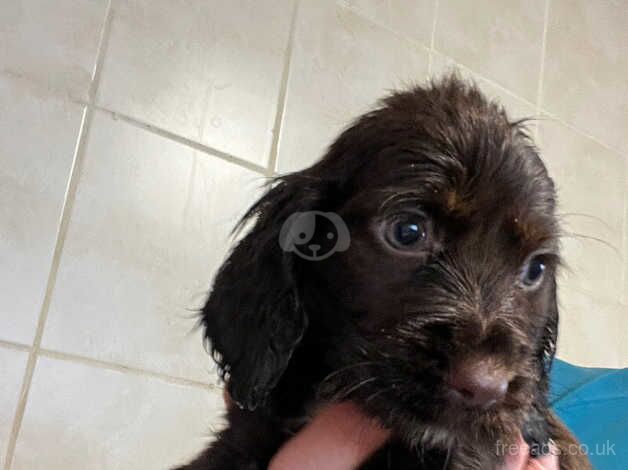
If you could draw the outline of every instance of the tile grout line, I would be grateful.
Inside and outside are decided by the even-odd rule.
[[[241,158],[176,134],[143,121],[105,107],[96,105],[94,108],[109,115],[115,119],[118,118],[132,125],[193,148],[212,157],[216,157],[269,177],[268,169],[250,162]],[[535,109],[537,113],[536,119],[540,120],[545,116],[566,126],[570,129],[591,140],[617,155],[624,157],[622,152],[613,148],[581,129],[554,115],[541,107],[537,111],[538,103],[532,102],[493,80],[477,72],[438,50],[434,47],[429,47],[417,42],[429,52],[428,73],[431,73],[432,57],[434,52],[448,58],[457,66],[470,72],[478,78],[495,87],[521,102]],[[368,21],[381,27],[384,26],[365,17],[360,13],[350,9],[355,14]],[[432,31],[433,41],[435,43],[435,32],[437,20],[435,15]],[[438,14],[440,0],[435,0],[435,14]],[[69,100],[74,103],[85,105],[85,101],[77,100]],[[278,175],[275,170],[269,176]],[[411,38],[403,37],[409,40]]]
[[[549,112],[548,110],[541,108],[540,114],[537,118],[538,121],[546,120],[555,122],[563,125],[580,136],[585,138],[594,142],[608,151],[621,158],[628,158],[628,156],[618,150],[611,147],[594,136],[573,125],[561,118]]]
[[[536,121],[551,120],[561,124],[578,134],[594,142],[619,157],[626,158],[626,155],[619,150],[614,148],[603,142],[596,137],[590,134],[559,117],[540,106],[537,112]],[[486,77],[434,48],[433,52],[437,53],[446,57],[454,62],[455,66],[463,69],[471,73],[480,79],[504,92],[510,96],[525,104],[537,109],[537,104],[533,103],[500,84]]]
[[[46,289],[36,328],[35,337],[29,355],[20,393],[20,397],[14,419],[5,460],[5,470],[9,470],[18,434],[20,429],[37,359],[38,350],[42,337],[51,297],[52,289],[55,282],[61,252],[63,247],[68,217],[71,195],[75,188],[76,169],[81,142],[84,138],[88,120],[89,108],[84,108],[73,160],[72,167],[66,188],[66,194],[57,231],[56,240],[50,269],[48,275]]]
[[[173,376],[167,374],[127,365],[92,358],[75,354],[67,353],[44,348],[40,348],[38,354],[43,357],[84,365],[100,369],[104,369],[117,372],[136,375],[136,376],[157,379],[167,383],[198,388],[206,390],[220,390],[222,386],[201,382],[196,380]]]
[[[0,348],[3,348],[16,351],[28,352],[31,350],[30,346],[25,344],[9,341],[4,340],[0,340]]]
[[[5,455],[4,470],[10,470],[18,437],[21,427],[38,357],[39,350],[41,343],[60,262],[70,217],[78,182],[78,177],[85,150],[90,125],[92,120],[93,112],[91,105],[94,99],[100,77],[105,47],[108,37],[112,15],[112,0],[108,0],[105,12],[103,25],[101,31],[91,82],[88,89],[88,105],[84,108],[73,156],[73,160],[66,187],[65,195],[57,229],[55,245],[53,251],[46,287],[32,346],[30,350],[21,386],[18,404],[16,408]]]
[[[341,3],[337,3],[336,6],[341,9],[346,11],[360,18],[361,20],[384,30],[398,38],[410,43],[415,46],[419,47],[429,52],[429,45],[420,40],[400,31],[397,30],[388,23],[379,21],[378,20],[368,16],[357,8]]]
[[[265,176],[269,174],[268,169],[250,162],[241,158],[187,138],[145,122],[141,120],[99,105],[92,105],[94,109],[107,114],[112,118],[122,120],[134,126],[192,148],[206,154],[211,157],[215,157]],[[623,153],[609,146],[594,136],[571,124],[546,110],[541,107],[538,119],[547,118],[562,124],[584,137],[593,141],[607,150],[617,155],[624,157]],[[504,86],[458,62],[434,48],[434,52],[442,55],[452,60],[456,66],[465,69],[492,86],[497,88],[521,102],[536,109],[536,104],[518,95]],[[86,105],[85,101],[75,100],[70,101],[77,104]],[[270,175],[278,175],[275,170]]]
[[[142,121],[138,119],[116,111],[114,111],[102,106],[94,104],[90,107],[99,112],[106,114],[115,120],[120,120],[132,126],[146,131],[168,140],[170,140],[205,154],[210,157],[214,157],[263,175],[267,175],[267,169],[259,165],[257,165],[241,158],[179,135],[167,130]]]
[[[540,54],[540,64],[537,85],[536,107],[535,110],[537,121],[534,135],[536,141],[539,137],[539,124],[538,119],[540,118],[542,110],[542,101],[544,84],[545,64],[546,57],[547,37],[551,0],[546,0],[545,3],[544,14],[541,49]]]
[[[215,157],[240,166],[265,176],[268,176],[268,169],[250,162],[241,158],[187,138],[145,122],[141,120],[99,105],[93,105],[94,109],[107,114],[112,118],[122,120],[134,126],[192,148],[206,154],[211,157]],[[547,118],[562,124],[584,137],[593,141],[607,150],[617,155],[625,157],[622,152],[609,146],[592,135],[573,125],[545,109],[541,108],[536,120]],[[536,109],[536,104],[518,95],[514,92],[495,81],[482,75],[434,48],[434,52],[452,60],[456,66],[466,70],[487,83],[523,103]],[[71,102],[85,106],[86,102],[78,100],[71,100]],[[277,175],[277,171],[273,171],[271,175]]]
[[[431,79],[433,66],[433,58],[435,50],[435,39],[439,13],[439,8],[440,0],[434,0],[434,8],[430,41],[428,63],[428,78]]]
[[[263,175],[267,175],[267,168],[249,162],[239,157],[178,135],[145,122],[140,119],[129,116],[102,106],[94,105],[93,107],[99,111],[104,112],[115,118],[119,118],[130,124],[169,139],[173,140],[207,154],[212,157],[216,157]],[[428,70],[432,63],[432,52],[448,57],[456,66],[466,70],[512,97],[536,109],[538,105],[526,99],[497,82],[477,72],[438,50],[425,45],[408,37],[366,17],[359,12],[341,5],[340,7],[351,11],[363,19],[402,37],[424,48],[430,55],[428,62]],[[612,147],[580,128],[566,121],[540,106],[538,119],[542,119],[544,115],[565,126],[584,137],[593,141],[609,151],[626,159],[626,154],[620,150]],[[84,106],[88,105],[87,101],[66,96],[66,101]],[[438,9],[439,0],[435,1]],[[6,73],[0,70],[0,75]],[[20,77],[20,81],[27,77]],[[277,175],[276,170],[272,175]]]
[[[295,39],[300,4],[300,0],[295,0],[291,18],[289,33],[284,58],[276,110],[275,111],[275,117],[272,132],[272,140],[267,167],[265,172],[266,176],[272,177],[276,171],[279,148],[279,143],[287,101],[287,90],[289,83],[292,62],[292,58]]]
[[[458,61],[452,57],[434,48],[433,52],[443,56],[453,62],[455,67],[460,68],[472,74],[479,79],[502,91],[508,95],[525,104],[533,108],[536,108],[536,104],[533,102],[525,98],[520,96],[516,93],[498,82],[479,73],[467,66]]]
[[[267,168],[250,162],[234,155],[176,134],[172,132],[158,127],[138,119],[96,104],[91,104],[89,100],[79,99],[68,96],[61,96],[57,94],[52,95],[57,99],[84,107],[90,107],[98,111],[106,114],[115,119],[119,119],[133,126],[186,146],[206,154],[211,157],[215,157],[250,170],[263,175],[267,175]],[[0,70],[0,76],[7,74]],[[25,80],[23,77],[17,80]]]

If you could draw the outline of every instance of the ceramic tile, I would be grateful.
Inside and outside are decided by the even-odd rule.
[[[624,157],[626,160],[626,167],[624,180],[625,182],[626,193],[624,203],[624,229],[623,252],[625,255],[623,270],[623,280],[624,284],[622,301],[624,305],[628,307],[628,155]]]
[[[32,341],[45,290],[67,183],[71,169],[75,144],[78,136],[83,110],[78,106],[61,102],[28,86],[28,83],[0,75],[0,110],[7,110],[0,113],[0,202],[0,307],[0,339],[28,344]]]
[[[392,89],[411,83],[423,82],[427,74],[428,53],[426,49],[410,42],[397,35],[330,1],[305,0],[300,7],[287,94],[287,100],[279,146],[278,167],[280,172],[292,171],[309,165],[321,157],[325,149],[349,121],[367,110]]]
[[[212,428],[219,428],[223,406],[220,392],[171,384],[155,379],[95,368],[81,364],[54,360],[45,357],[38,360],[24,417],[15,452],[12,470],[104,470],[148,468],[167,469],[186,462],[200,450],[208,440]]]
[[[437,24],[435,34],[435,49],[480,74],[494,81],[531,102],[536,102],[541,59],[545,4],[545,0],[479,0],[471,2],[460,0],[439,0]]]
[[[291,16],[292,1],[277,2],[272,0],[236,0],[227,2],[218,0],[137,0],[114,0],[111,34],[104,63],[98,101],[103,106],[261,165],[266,164],[270,147]]]
[[[536,113],[535,105],[522,99],[511,92],[479,76],[467,68],[458,64],[452,59],[437,52],[432,52],[431,72],[431,76],[435,78],[450,74],[455,73],[465,79],[476,83],[481,90],[490,98],[502,104],[512,119],[533,118]],[[529,124],[530,128],[536,126],[536,122],[532,120]]]
[[[379,23],[397,32],[420,42],[426,46],[430,46],[436,1],[432,0],[339,0],[338,3],[359,13],[371,20]]]
[[[209,289],[213,274],[223,260],[229,244],[229,232],[252,198],[261,177],[249,171],[103,115],[97,113],[92,126],[53,296],[43,340],[44,347],[202,381],[215,381],[211,362],[202,345],[196,314]]]
[[[25,369],[29,353],[7,349],[0,346],[0,402],[3,404],[0,407],[0,465],[4,465],[6,453],[6,447],[8,443],[16,410]]]
[[[543,105],[545,109],[624,154],[628,153],[628,69],[628,8],[624,0],[593,2],[585,0],[552,0],[551,5],[547,37],[543,98]]]
[[[390,25],[394,30],[414,39],[419,41],[426,46],[430,46],[432,37],[436,0],[389,0],[390,4]]]
[[[389,0],[338,0],[337,3],[356,12],[373,21],[385,24],[389,24],[390,18]]]
[[[628,313],[628,309],[618,303],[597,299],[590,294],[567,288],[559,289],[560,310],[560,319],[558,349],[558,356],[569,362],[588,367],[628,367],[628,330],[624,327]]]
[[[33,80],[48,88],[67,94],[77,99],[85,99],[96,60],[98,45],[105,16],[107,0],[56,0],[53,9],[46,0],[0,1],[0,72]]]
[[[593,293],[597,297],[616,303],[621,298],[623,265],[627,262],[622,250],[624,205],[627,187],[624,180],[626,160],[603,147],[594,141],[557,122],[545,120],[540,123],[540,139],[542,154],[557,185],[560,206],[559,212],[564,224],[563,253],[567,266],[563,281],[568,286]]]

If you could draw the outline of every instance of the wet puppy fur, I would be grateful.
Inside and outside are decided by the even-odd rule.
[[[548,409],[548,375],[555,352],[558,318],[555,275],[560,263],[555,189],[523,122],[511,121],[500,106],[487,100],[477,88],[452,76],[426,86],[393,93],[345,130],[316,165],[278,178],[248,212],[242,223],[252,226],[221,267],[201,316],[206,336],[235,405],[227,413],[227,427],[217,435],[211,446],[184,469],[264,469],[277,449],[308,420],[323,402],[352,400],[393,432],[394,439],[361,468],[423,468],[496,469],[502,458],[499,443],[509,444],[518,432],[531,444],[546,444],[551,437],[561,451],[575,440]],[[311,211],[338,213],[350,232],[350,248],[316,262],[281,248],[279,238],[283,224],[293,213]],[[486,408],[471,406],[451,389],[452,374],[477,365],[488,374],[498,374],[507,381],[506,394]],[[407,246],[395,241],[400,221],[415,221],[420,233],[418,241]],[[561,456],[562,469],[590,468],[584,456]],[[531,262],[546,268],[534,285],[527,283]]]

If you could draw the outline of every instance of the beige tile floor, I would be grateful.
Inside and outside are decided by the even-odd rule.
[[[585,365],[628,366],[628,162],[628,8],[624,1],[552,0],[519,1],[403,0],[14,0],[0,2],[0,465],[3,470],[168,468],[194,454],[220,425],[221,399],[213,367],[202,347],[191,311],[199,305],[229,245],[229,229],[270,174],[298,169],[313,162],[351,117],[365,110],[391,87],[420,82],[455,67],[517,116],[542,116],[531,126],[558,185],[568,237],[563,240],[569,268],[561,279],[562,333],[558,351],[563,358]]]

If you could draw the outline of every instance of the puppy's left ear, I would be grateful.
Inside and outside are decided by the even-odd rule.
[[[557,282],[555,276],[550,280],[552,281],[549,303],[548,317],[545,325],[538,357],[540,362],[541,370],[541,379],[543,387],[548,387],[549,383],[549,377],[556,350],[559,317],[557,295]]]
[[[531,456],[536,457],[543,455],[549,449],[548,442],[552,437],[548,420],[551,415],[548,400],[548,394],[551,369],[556,350],[556,346],[558,323],[557,281],[553,277],[551,281],[548,316],[543,331],[542,338],[537,353],[539,371],[540,375],[539,392],[532,409],[526,421],[523,425],[521,431],[524,439],[530,447]]]
[[[307,327],[307,317],[300,303],[295,275],[294,256],[287,247],[280,244],[280,235],[282,227],[293,214],[310,210],[317,202],[318,188],[305,184],[296,174],[284,178],[264,195],[249,211],[243,221],[254,221],[252,229],[236,246],[218,272],[210,295],[202,312],[202,320],[212,353],[226,382],[232,399],[242,407],[252,410],[264,403],[270,391],[274,388],[284,372]]]

